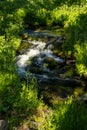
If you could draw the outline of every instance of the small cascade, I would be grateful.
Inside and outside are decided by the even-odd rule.
[[[16,64],[18,73],[21,77],[25,78],[26,77],[26,73],[27,67],[29,72],[29,73],[35,76],[36,78],[41,80],[42,79],[47,79],[45,80],[49,79],[50,74],[52,73],[52,69],[49,68],[51,67],[47,66],[47,63],[50,59],[50,65],[52,61],[56,63],[57,64],[64,63],[64,60],[63,59],[58,57],[55,55],[54,54],[52,50],[53,46],[54,45],[50,44],[47,47],[47,43],[42,41],[34,40],[28,40],[27,42],[32,45],[22,54],[19,54],[16,58]],[[35,72],[34,73],[34,69],[36,69],[40,71],[40,73],[39,74]]]

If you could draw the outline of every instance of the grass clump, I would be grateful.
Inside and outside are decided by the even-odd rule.
[[[52,118],[52,122],[53,130],[64,130],[62,129],[67,130],[74,130],[72,129],[79,130],[83,130],[81,129],[86,130],[87,128],[86,124],[87,122],[87,115],[86,106],[77,101],[73,101],[72,97],[71,96],[68,100],[63,102],[59,105],[59,104],[55,107],[54,112]]]

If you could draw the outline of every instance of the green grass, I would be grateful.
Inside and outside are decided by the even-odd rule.
[[[86,126],[87,120],[87,115],[86,106],[77,101],[73,101],[72,97],[71,97],[66,101],[62,102],[62,103],[57,105],[55,108],[52,118],[52,120],[53,130],[64,130],[62,129],[67,130],[75,130],[73,129],[78,130],[86,130],[87,128],[87,124]]]
[[[19,47],[21,42],[21,36],[23,32],[24,28],[30,26],[27,24],[32,23],[32,26],[40,26],[47,26],[52,29],[54,25],[59,27],[59,26],[64,29],[65,36],[66,38],[66,42],[63,47],[63,51],[68,55],[65,56],[73,55],[76,59],[76,70],[80,76],[84,76],[87,77],[87,53],[86,55],[87,49],[87,1],[85,0],[73,0],[75,1],[70,0],[64,1],[66,0],[48,0],[50,1],[44,0],[31,1],[27,0],[27,1],[23,0],[19,1],[19,0],[4,0],[0,2],[0,35],[0,111],[1,113],[5,113],[7,119],[8,119],[10,127],[11,130],[22,123],[22,119],[28,115],[27,113],[30,113],[28,121],[29,120],[30,120],[31,111],[36,112],[37,108],[41,106],[41,116],[36,115],[35,120],[36,121],[40,122],[42,119],[43,123],[42,124],[38,126],[38,130],[42,129],[43,130],[86,130],[87,128],[86,123],[87,125],[87,117],[86,106],[83,106],[85,105],[77,102],[78,101],[73,101],[71,97],[68,100],[61,103],[57,105],[52,108],[52,113],[47,115],[50,115],[46,117],[42,110],[45,106],[42,104],[44,104],[38,97],[37,82],[32,76],[31,80],[29,79],[30,82],[21,82],[16,72],[16,70],[14,66],[15,62],[16,51]],[[46,110],[48,109],[47,107]]]

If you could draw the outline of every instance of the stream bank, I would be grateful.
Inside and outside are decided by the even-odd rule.
[[[31,30],[27,29],[26,29],[22,37],[21,45],[18,51],[17,50],[16,63],[18,73],[22,80],[26,80],[26,73],[29,74],[29,77],[34,77],[37,79],[39,94],[39,98],[41,94],[46,103],[52,102],[55,102],[55,100],[64,99],[71,95],[78,96],[83,96],[86,91],[86,82],[80,78],[78,74],[76,73],[75,62],[76,62],[74,57],[69,57],[67,58],[64,54],[62,50],[62,45],[65,44],[66,39],[64,33],[63,29],[58,29],[60,28],[52,30],[42,29]]]

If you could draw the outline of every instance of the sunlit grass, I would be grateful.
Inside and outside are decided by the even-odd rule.
[[[66,101],[65,101],[61,104],[57,106],[56,107],[53,115],[52,122],[53,126],[53,130],[64,130],[62,129],[67,130],[74,130],[72,129],[78,130],[82,130],[82,129],[86,130],[87,128],[86,124],[87,122],[87,114],[86,107],[82,104],[77,101],[73,101],[72,97],[71,97]]]
[[[87,59],[86,61],[87,57],[87,45],[85,42],[84,45],[78,45],[80,44],[75,45],[76,53],[75,52],[76,60],[76,66],[78,73],[82,76],[83,74],[86,78],[87,68]]]

